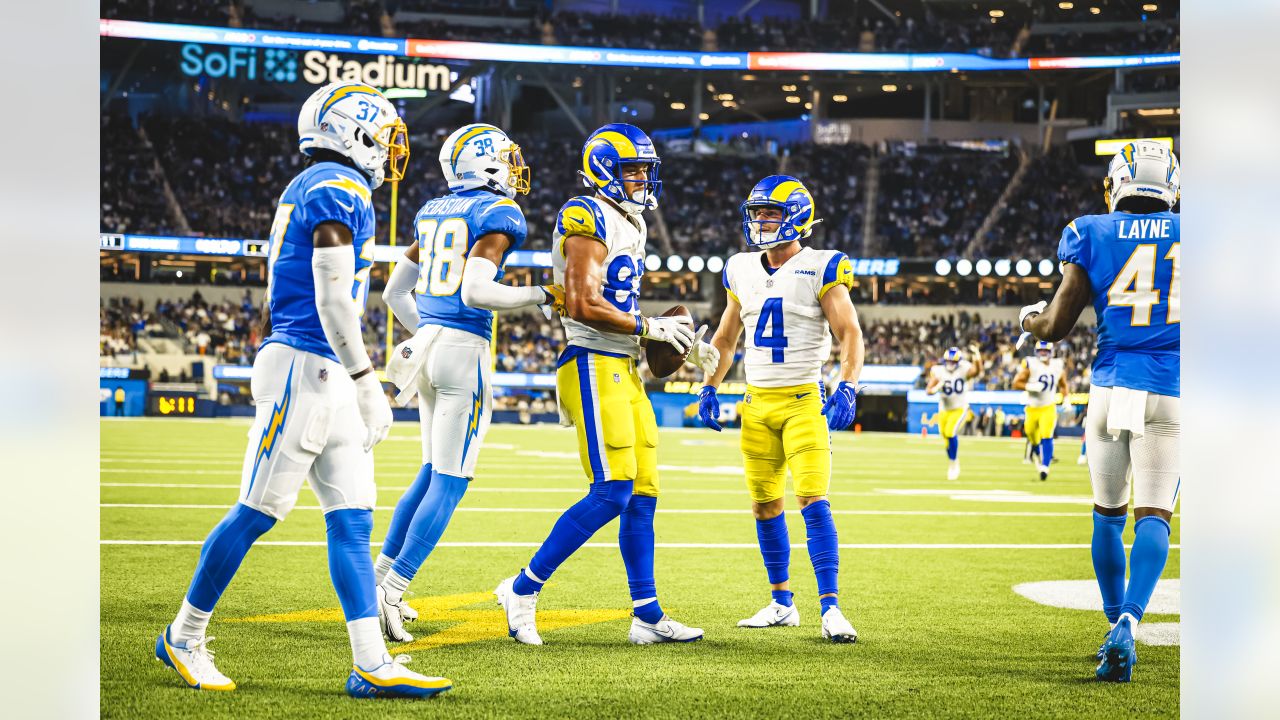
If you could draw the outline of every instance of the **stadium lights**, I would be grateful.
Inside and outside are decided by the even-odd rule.
[[[718,273],[722,271],[724,267],[724,260],[716,255],[711,257],[706,260],[706,270],[713,273]]]
[[[1053,273],[1054,267],[1053,261],[1049,259],[1042,259],[1038,265],[1038,271],[1041,276],[1049,277]]]
[[[935,272],[941,276],[945,276],[950,273],[952,266],[951,262],[945,258],[941,258],[935,262]]]
[[[1090,7],[1090,13],[1094,15],[1098,15],[1101,13],[1101,9],[1095,6],[1094,7]]]
[[[684,265],[683,259],[677,255],[672,255],[667,258],[666,266],[669,271],[673,272],[677,272],[683,269]]]
[[[704,112],[699,114],[699,119],[703,121],[706,121],[710,119],[710,117],[709,113]]]
[[[1005,14],[1003,10],[995,9],[989,11],[989,16],[992,18],[1002,18]]]
[[[1138,115],[1145,117],[1156,116],[1169,116],[1177,114],[1180,114],[1180,108],[1167,108],[1141,108],[1137,110]]]
[[[833,102],[842,103],[848,101],[848,95],[839,94],[837,95],[833,95],[831,99]]]
[[[647,271],[653,272],[661,269],[662,265],[661,259],[655,254],[649,254],[645,260],[645,267]]]
[[[882,87],[882,91],[888,93],[896,92],[898,89],[897,85],[893,84],[883,84]]]
[[[745,74],[741,76],[741,80],[746,81],[753,81],[757,79],[755,75],[751,74]]]
[[[1158,10],[1158,6],[1153,3],[1149,3],[1142,6],[1142,10],[1146,12],[1155,12]]]
[[[797,86],[793,84],[786,85],[782,85],[781,88],[784,92],[793,92],[797,90]]]
[[[1064,10],[1069,10],[1074,8],[1074,2],[1058,2],[1058,8]]]
[[[1031,262],[1026,259],[1019,259],[1015,265],[1015,270],[1019,276],[1028,276],[1032,271],[1033,267]]]
[[[811,110],[812,108],[812,103],[807,101],[804,105],[804,106],[806,110]]]
[[[978,260],[975,265],[975,269],[978,275],[982,276],[986,276],[990,274],[992,270],[992,263],[984,258]]]
[[[1144,139],[1160,143],[1172,151],[1174,142],[1172,137],[1155,137],[1151,138],[1128,138],[1095,140],[1095,155],[1100,156],[1111,156],[1121,151],[1124,146],[1140,139]]]
[[[967,276],[973,271],[973,265],[971,261],[962,258],[955,263],[956,272],[961,276]]]
[[[801,98],[798,96],[786,96],[786,102],[792,104],[798,104],[801,102]]]
[[[699,256],[690,256],[687,265],[689,270],[696,273],[704,271],[705,265],[704,260]]]
[[[674,110],[682,110],[686,109],[685,103],[681,102],[672,102],[669,107]]]
[[[1008,276],[1011,270],[1011,261],[1008,259],[1000,259],[994,262],[994,270],[997,275],[1001,277]]]

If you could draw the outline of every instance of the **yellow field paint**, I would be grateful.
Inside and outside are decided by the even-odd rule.
[[[498,639],[508,638],[508,629],[504,615],[490,592],[475,592],[444,596],[415,598],[407,602],[419,612],[421,620],[433,623],[453,623],[441,631],[423,636],[410,627],[419,637],[412,642],[391,648],[392,654]],[[537,615],[537,623],[540,634],[565,628],[624,619],[631,616],[627,609],[594,609],[590,610],[540,610]],[[345,622],[341,609],[336,607],[238,618],[224,618],[225,622],[294,623],[327,622]],[[468,608],[484,602],[485,608]]]

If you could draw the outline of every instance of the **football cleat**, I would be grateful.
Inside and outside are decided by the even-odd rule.
[[[1078,456],[1077,461],[1076,461],[1078,465],[1087,465],[1087,456],[1083,453]]]
[[[155,654],[157,659],[176,671],[188,687],[199,690],[231,691],[236,689],[236,683],[217,670],[213,661],[214,652],[207,646],[214,638],[208,637],[191,640],[181,644],[171,642],[169,638],[170,628],[166,628],[156,639]]]
[[[665,642],[693,642],[703,638],[703,630],[699,628],[690,628],[672,619],[665,614],[657,623],[649,624],[634,616],[628,638],[632,644],[641,645],[653,644]]]
[[[425,676],[414,672],[403,666],[410,661],[410,656],[402,655],[392,658],[387,654],[382,664],[371,670],[364,670],[354,664],[346,683],[346,692],[354,698],[429,698],[452,689],[452,682],[447,678]]]
[[[544,644],[536,628],[536,606],[538,598],[538,592],[528,595],[518,595],[514,593],[513,586],[516,575],[502,581],[494,591],[499,605],[504,609],[507,619],[509,635],[519,643],[531,645],[540,645]]]
[[[388,601],[385,589],[380,585],[375,587],[379,622],[380,628],[387,639],[396,642],[409,642],[414,639],[413,635],[406,631],[403,626],[403,618],[401,613],[400,606],[404,602],[392,603]]]
[[[1110,630],[1104,636],[1103,642],[1099,647],[1095,654],[1095,661],[1100,662],[1104,659],[1105,656],[1106,642],[1110,635]]]
[[[418,611],[411,606],[403,599],[396,605],[398,609],[403,622],[413,622],[417,620],[419,616]]]
[[[800,625],[800,617],[797,605],[784,606],[774,601],[751,617],[739,621],[736,626],[747,628],[761,628],[773,626],[783,626],[794,627]]]
[[[1130,682],[1136,662],[1136,651],[1134,637],[1134,627],[1137,621],[1126,612],[1120,618],[1109,634],[1100,651],[1102,657],[1096,671],[1096,676],[1099,680],[1111,682]]]
[[[958,460],[955,460],[950,463],[947,474],[947,480],[957,480],[960,476],[960,466]]]
[[[822,637],[837,643],[853,643],[857,641],[857,633],[838,607],[832,605],[822,616]]]
[[[1038,468],[1039,478],[1042,481],[1046,481],[1048,477],[1049,471],[1049,467],[1041,464]]]

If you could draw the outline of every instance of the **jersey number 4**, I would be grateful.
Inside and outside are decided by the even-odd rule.
[[[422,218],[417,223],[417,239],[420,255],[420,274],[416,289],[418,295],[453,296],[458,290],[462,280],[469,235],[467,223],[461,218],[449,218],[442,220],[431,218]]]
[[[1160,303],[1160,290],[1155,287],[1157,244],[1141,244],[1136,247],[1116,277],[1108,292],[1108,305],[1112,307],[1131,307],[1130,326],[1150,326],[1153,307]],[[1180,323],[1180,243],[1174,243],[1163,257],[1171,263],[1171,272],[1167,299],[1166,324]]]
[[[781,363],[785,361],[785,349],[788,345],[788,341],[785,336],[783,306],[782,298],[769,298],[764,301],[756,327],[754,342],[757,347],[772,349],[772,363]]]

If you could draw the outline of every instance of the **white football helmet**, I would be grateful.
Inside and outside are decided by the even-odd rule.
[[[370,178],[372,188],[378,188],[388,177],[393,183],[403,179],[409,155],[407,130],[396,109],[379,90],[358,82],[340,82],[327,85],[315,91],[303,105],[298,118],[299,150],[306,156],[317,150],[329,150],[347,157]]]
[[[500,129],[490,124],[476,123],[457,128],[443,143],[439,157],[441,168],[451,193],[483,187],[512,198],[517,194],[528,194],[530,190],[530,167],[524,163],[520,148]]]
[[[1039,359],[1046,362],[1053,357],[1054,347],[1053,343],[1046,341],[1038,341],[1035,346],[1034,353]]]
[[[1127,144],[1112,158],[1104,184],[1104,190],[1108,207],[1113,212],[1119,200],[1132,196],[1158,198],[1172,207],[1177,203],[1180,192],[1180,168],[1176,155],[1164,145],[1152,140],[1138,140]]]

